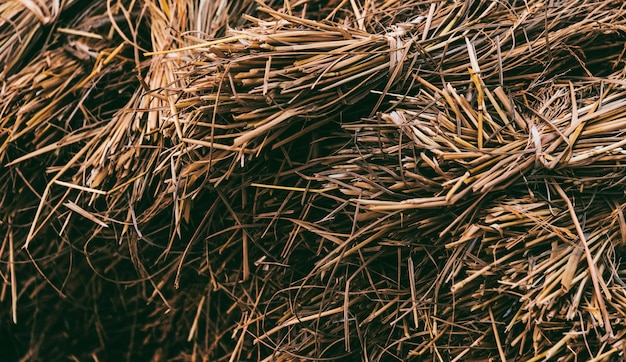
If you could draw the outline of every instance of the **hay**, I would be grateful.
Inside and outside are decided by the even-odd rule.
[[[3,187],[0,193],[2,290],[3,341],[16,359],[291,360],[321,359],[406,360],[623,360],[626,271],[621,256],[626,238],[623,197],[626,94],[623,55],[626,8],[608,1],[423,2],[369,1],[144,1],[88,2],[53,4],[49,9],[32,2],[9,2],[0,9],[1,64],[0,151]],[[36,19],[37,27],[21,26]]]

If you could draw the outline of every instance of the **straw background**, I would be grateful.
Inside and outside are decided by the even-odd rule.
[[[144,0],[66,1],[6,0],[0,6],[0,348],[9,360],[296,361],[302,360],[431,361],[624,361],[626,328],[626,198],[626,8],[620,2],[601,0],[570,1],[279,0]]]

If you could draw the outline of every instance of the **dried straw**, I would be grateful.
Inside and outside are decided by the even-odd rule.
[[[623,54],[626,8],[610,1],[512,1],[508,2],[340,1],[229,2],[147,1],[91,2],[84,16],[51,26],[56,30],[39,53],[29,58],[12,43],[1,59],[18,59],[4,71],[0,117],[0,158],[6,171],[0,177],[6,186],[0,193],[3,274],[3,314],[15,321],[1,330],[11,336],[16,358],[37,359],[55,355],[77,359],[278,360],[490,360],[620,360],[623,349],[626,269],[621,258],[626,240],[623,194],[626,95]],[[121,340],[131,344],[123,357],[112,347]],[[74,356],[59,348],[74,340]],[[7,20],[35,16],[23,10]]]

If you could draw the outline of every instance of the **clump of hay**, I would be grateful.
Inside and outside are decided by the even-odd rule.
[[[0,109],[1,211],[3,278],[2,315],[14,321],[2,328],[16,358],[202,360],[398,359],[468,360],[623,359],[626,271],[622,258],[626,236],[623,195],[626,96],[623,51],[626,8],[608,1],[410,2],[383,1],[263,2],[146,1],[56,2],[49,9],[28,1],[3,4],[0,39],[9,39],[1,50],[3,100]],[[41,20],[33,29],[19,28],[31,17]],[[115,350],[123,340],[129,351]]]

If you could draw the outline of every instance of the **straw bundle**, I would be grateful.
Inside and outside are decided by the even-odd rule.
[[[619,360],[624,350],[625,269],[620,257],[626,237],[623,200],[625,108],[623,53],[626,8],[606,1],[425,2],[421,1],[216,2],[168,0],[91,3],[85,16],[60,25],[40,54],[17,61],[3,84],[4,99],[0,111],[0,158],[7,171],[0,176],[7,186],[1,192],[3,242],[0,257],[5,264],[2,314],[19,322],[5,327],[16,357],[68,356],[59,346],[70,340],[81,340],[71,358],[214,360],[362,359],[367,360],[549,360]],[[125,356],[111,348],[122,339],[131,344]]]
[[[425,268],[411,266],[415,255],[397,268],[417,271],[410,276],[405,303],[414,304],[420,313],[403,316],[416,327],[431,328],[423,343],[440,334],[447,341],[440,347],[453,359],[473,352],[467,346],[479,340],[483,347],[489,342],[510,359],[517,354],[525,359],[546,355],[562,355],[564,347],[583,355],[591,342],[575,336],[589,332],[591,326],[605,326],[607,335],[614,333],[611,321],[619,320],[624,307],[614,301],[623,298],[623,286],[619,274],[625,227],[620,183],[624,176],[621,142],[623,126],[612,127],[622,117],[611,110],[624,106],[623,89],[611,91],[592,81],[575,90],[570,83],[551,87],[554,93],[529,107],[518,107],[516,113],[521,119],[529,120],[539,115],[551,115],[549,123],[531,125],[527,134],[520,130],[511,133],[501,126],[498,136],[478,147],[480,132],[470,123],[459,132],[446,117],[446,110],[463,109],[464,116],[478,111],[460,98],[422,91],[418,97],[405,97],[401,105],[408,108],[381,115],[380,119],[346,126],[354,131],[361,152],[371,155],[367,163],[361,161],[354,150],[349,163],[333,165],[333,173],[325,172],[328,182],[335,182],[363,208],[358,212],[362,221],[385,218],[385,224],[402,224],[408,232],[382,232],[380,236],[390,239],[381,245],[413,246],[417,254],[422,248],[430,261]],[[373,249],[377,239],[368,238],[349,247],[343,243],[321,262],[320,268],[337,268],[336,264],[347,262],[345,256],[369,247]],[[514,113],[502,109],[497,113],[497,102],[484,119],[513,119]],[[583,94],[589,106],[572,110],[572,101]],[[457,326],[467,326],[475,325],[452,339],[447,334]],[[578,308],[590,304],[595,314],[586,320]],[[597,341],[604,341],[605,333],[595,330]],[[427,350],[417,346],[412,352],[422,356]],[[475,314],[480,311],[488,312],[482,321]],[[618,342],[610,354],[616,353],[622,348]],[[382,302],[374,311],[387,309]],[[410,341],[419,340],[417,331]],[[521,138],[506,139],[513,134]],[[411,302],[418,295],[419,303]]]

